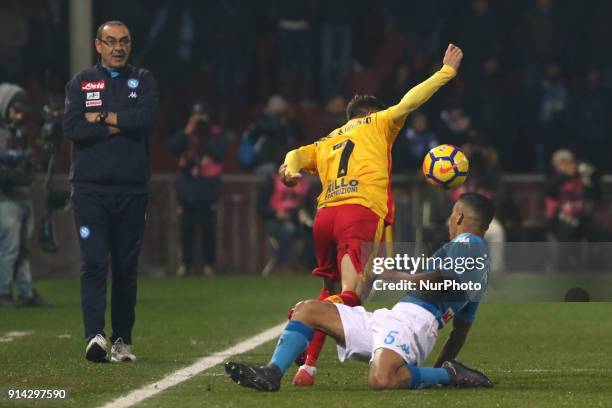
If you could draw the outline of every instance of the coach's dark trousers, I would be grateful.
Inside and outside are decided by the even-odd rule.
[[[111,307],[112,342],[121,337],[126,344],[131,344],[131,334],[134,324],[137,287],[137,272],[138,258],[143,239],[147,201],[146,187],[132,189],[86,185],[74,183],[72,189],[72,202],[81,255],[80,279],[81,283],[81,300],[84,324],[84,333],[87,340],[98,334],[104,335],[106,296],[106,286],[110,256],[112,278]]]

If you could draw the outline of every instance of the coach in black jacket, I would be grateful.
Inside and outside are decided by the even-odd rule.
[[[111,21],[103,24],[98,28],[95,45],[101,61],[95,66],[78,73],[66,84],[66,101],[63,127],[65,135],[72,143],[72,160],[70,174],[75,221],[81,249],[81,298],[86,341],[86,359],[93,362],[107,361],[107,342],[104,334],[107,274],[110,254],[112,277],[111,315],[112,327],[110,361],[134,361],[135,357],[131,350],[131,334],[135,319],[138,257],[142,243],[147,202],[147,184],[150,177],[149,154],[149,137],[158,103],[157,89],[153,76],[148,70],[126,64],[131,50],[131,33],[123,22]]]

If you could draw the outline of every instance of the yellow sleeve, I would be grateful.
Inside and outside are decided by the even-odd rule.
[[[287,165],[287,171],[290,173],[297,173],[303,169],[311,173],[316,171],[316,147],[313,143],[309,145],[302,146],[287,153],[284,163]]]
[[[448,65],[444,65],[440,70],[435,73],[429,78],[423,82],[409,90],[398,104],[388,109],[391,111],[391,116],[396,125],[402,127],[407,115],[417,109],[423,104],[441,87],[453,78],[456,74],[456,70],[452,67]]]
[[[387,143],[393,143],[397,135],[403,126],[403,121],[399,122],[394,121],[392,116],[393,112],[392,107],[391,107],[383,111],[376,112],[373,116],[378,130],[384,137],[384,138]]]

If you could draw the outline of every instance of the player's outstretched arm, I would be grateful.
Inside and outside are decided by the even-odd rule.
[[[450,360],[455,359],[464,344],[472,324],[461,320],[453,319],[453,328],[449,336],[434,365],[434,367],[441,367],[443,362]]]
[[[399,103],[391,108],[391,114],[395,123],[402,123],[406,119],[407,115],[419,108],[423,104],[441,87],[455,76],[458,70],[463,57],[463,53],[461,49],[453,44],[449,44],[443,59],[443,67],[428,79],[408,91]]]
[[[284,162],[279,169],[279,176],[284,184],[291,187],[296,185],[299,180],[302,176],[300,172],[303,168],[304,169],[310,172],[316,172],[316,148],[314,144],[303,146],[297,149],[291,150],[286,156]]]
[[[302,175],[299,171],[293,172],[288,171],[288,165],[284,162],[280,167],[278,171],[279,176],[281,180],[286,186],[290,187],[294,187],[299,181],[302,177]]]

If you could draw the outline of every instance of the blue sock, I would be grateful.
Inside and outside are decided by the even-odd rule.
[[[447,370],[443,368],[417,367],[413,365],[405,364],[411,375],[411,381],[407,388],[416,389],[428,388],[438,384],[446,385],[450,384],[450,377]]]
[[[292,320],[287,325],[277,344],[277,345],[269,364],[273,364],[280,368],[281,372],[284,373],[291,365],[297,356],[305,350],[312,338],[314,331],[300,321]]]

